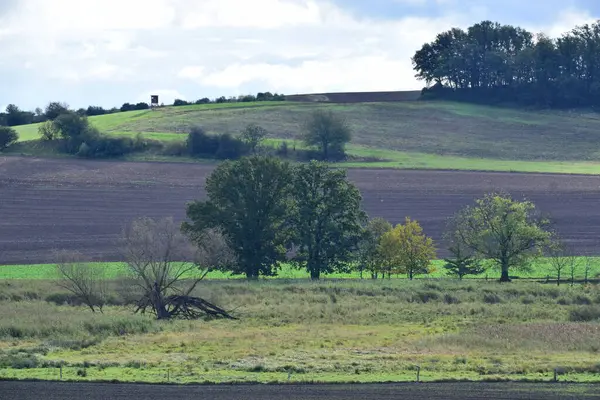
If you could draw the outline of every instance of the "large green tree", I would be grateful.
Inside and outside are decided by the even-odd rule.
[[[366,215],[361,209],[361,196],[359,191],[352,183],[348,181],[344,170],[332,169],[325,164],[317,161],[313,161],[307,164],[302,164],[294,169],[292,184],[292,196],[293,202],[292,223],[295,233],[295,243],[298,247],[298,258],[306,267],[312,279],[319,279],[322,274],[349,269],[349,263],[361,237],[362,229],[362,224],[366,219]]]
[[[318,148],[323,160],[337,159],[342,158],[345,154],[345,144],[351,140],[351,130],[348,124],[340,117],[329,111],[323,111],[319,110],[314,112],[305,123],[303,139],[307,146]]]
[[[289,164],[274,158],[253,156],[235,161],[227,161],[219,165],[207,179],[206,186],[208,200],[192,202],[187,207],[187,216],[190,220],[182,225],[183,231],[194,238],[206,229],[219,227],[228,238],[231,246],[237,257],[237,263],[232,269],[233,274],[245,274],[248,279],[258,279],[259,275],[275,275],[279,263],[286,258],[286,245],[289,241],[289,219],[290,203],[289,194],[291,177]]]
[[[450,255],[444,259],[445,263],[443,267],[446,269],[448,274],[457,276],[460,279],[467,275],[477,275],[485,272],[485,266],[475,250],[464,243],[462,236],[466,228],[463,224],[469,219],[463,217],[462,213],[460,212],[448,221],[446,229],[444,233],[444,238],[448,245],[447,249]]]
[[[433,240],[425,235],[422,228],[418,222],[407,217],[404,224],[398,224],[391,230],[382,235],[379,246],[379,251],[384,261],[384,272],[387,272],[389,278],[394,273],[405,273],[411,281],[417,275],[428,274],[434,271],[431,261],[435,258],[436,254]]]
[[[542,254],[543,250],[552,242],[553,235],[549,228],[549,221],[537,212],[534,204],[529,201],[517,201],[507,194],[499,193],[492,193],[476,200],[475,206],[468,206],[457,214],[456,218],[461,229],[456,233],[459,244],[473,251],[480,257],[493,261],[501,270],[500,281],[506,282],[510,281],[509,271],[514,268],[527,268],[532,259]]]
[[[377,279],[380,272],[382,272],[383,262],[379,248],[381,237],[386,233],[392,230],[393,226],[386,220],[382,218],[377,217],[369,220],[367,224],[364,228],[362,236],[356,252],[357,266],[362,280],[364,270],[371,272],[371,278]]]

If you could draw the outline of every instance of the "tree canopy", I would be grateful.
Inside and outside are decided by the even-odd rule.
[[[431,262],[435,257],[436,254],[433,240],[425,235],[419,223],[407,217],[404,224],[398,224],[391,230],[383,234],[380,240],[379,250],[384,261],[387,266],[388,277],[393,273],[400,274],[406,274],[411,281],[415,276],[432,272]]]
[[[232,269],[233,274],[245,274],[248,279],[256,279],[261,275],[271,276],[275,274],[279,263],[286,258],[286,246],[289,242],[290,234],[288,217],[289,213],[289,185],[291,177],[289,164],[275,158],[254,156],[234,161],[226,161],[219,165],[207,179],[206,186],[208,200],[192,202],[187,207],[187,216],[189,220],[182,225],[184,232],[194,237],[206,229],[219,227],[228,238],[233,251],[236,255],[237,263]]]
[[[324,111],[321,110],[313,112],[305,124],[303,139],[306,145],[310,147],[315,147],[319,150],[322,160],[339,159],[345,157],[345,144],[351,140],[351,132],[350,128],[344,120],[330,111]]]
[[[315,161],[305,164],[301,164],[294,170],[291,190],[293,206],[292,213],[292,224],[298,247],[298,259],[305,263],[312,279],[319,279],[321,274],[344,270],[349,268],[349,263],[358,244],[362,231],[362,224],[366,219],[366,215],[361,209],[361,195],[357,188],[347,180],[345,171],[329,169],[326,164]]]
[[[473,251],[480,257],[485,258],[495,263],[501,270],[501,282],[510,281],[509,271],[513,268],[527,268],[531,259],[541,255],[545,247],[549,245],[553,239],[553,234],[549,229],[549,221],[540,215],[531,201],[515,201],[510,195],[501,193],[492,193],[476,200],[475,206],[469,206],[462,210],[455,216],[459,229],[455,232],[459,244]]]
[[[417,76],[428,84],[435,83],[434,89],[425,92],[435,96],[457,99],[491,102],[511,101],[520,103],[562,107],[584,106],[596,104],[600,99],[600,22],[579,26],[557,39],[550,38],[542,34],[536,35],[521,28],[489,21],[482,21],[465,30],[456,28],[438,34],[433,42],[424,44],[411,59]]]

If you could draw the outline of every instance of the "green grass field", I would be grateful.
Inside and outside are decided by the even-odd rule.
[[[600,300],[596,287],[577,285],[573,287],[525,283],[502,284],[486,282],[380,280],[321,282],[274,280],[258,282],[232,281],[206,281],[197,288],[197,294],[232,311],[239,319],[235,321],[156,321],[149,316],[133,315],[134,301],[129,290],[115,282],[111,288],[110,303],[102,313],[94,314],[82,307],[66,305],[68,295],[51,281],[0,281],[0,378],[59,379],[59,365],[63,366],[63,380],[109,380],[147,382],[313,382],[358,382],[413,381],[420,366],[420,380],[527,380],[550,381],[556,368],[561,381],[599,382]]]
[[[191,127],[198,125],[213,133],[237,133],[249,123],[258,123],[270,132],[271,139],[282,139],[298,144],[303,122],[312,111],[319,108],[330,109],[345,118],[353,129],[353,139],[348,151],[351,156],[370,159],[369,161],[351,161],[343,164],[348,167],[477,170],[593,174],[600,174],[600,152],[597,146],[600,117],[593,113],[557,111],[526,111],[458,103],[418,101],[391,103],[322,104],[281,102],[233,103],[170,107],[155,110],[135,111],[91,117],[91,121],[101,130],[112,135],[131,136],[141,133],[148,138],[164,141],[182,141]],[[9,151],[16,154],[47,155],[53,153],[31,142],[38,138],[37,125],[17,126],[22,143]],[[176,158],[136,155],[134,160],[177,160]]]
[[[41,264],[37,265],[8,265],[0,266],[0,280],[46,280],[56,278],[56,266],[52,264]],[[554,273],[551,267],[550,260],[545,257],[534,262],[532,266],[526,270],[519,270],[511,271],[512,276],[520,278],[527,278],[544,279],[549,276],[554,277]],[[90,264],[94,268],[103,268],[107,279],[115,279],[128,276],[126,264],[115,262],[110,263],[104,262]],[[575,275],[575,279],[584,279],[584,266],[587,262],[590,266],[589,278],[593,278],[600,274],[600,257],[580,257]],[[279,279],[307,279],[310,275],[303,269],[297,269],[286,263],[281,269],[276,277],[265,278],[268,280]],[[433,262],[435,271],[428,275],[421,275],[416,278],[451,278],[443,267],[443,261],[437,260]],[[244,276],[237,275],[233,277],[231,274],[219,271],[211,271],[205,279],[212,280],[231,280],[244,279]],[[347,273],[337,273],[324,276],[324,278],[335,279],[360,279],[360,274],[357,270]],[[499,271],[491,266],[487,271],[479,275],[466,277],[492,280],[499,277]],[[404,275],[392,276],[392,279],[407,279]],[[370,275],[366,271],[362,278],[369,279]],[[567,279],[567,273],[563,271],[562,279]]]

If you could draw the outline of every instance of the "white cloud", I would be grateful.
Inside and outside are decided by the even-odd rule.
[[[424,42],[432,40],[438,32],[457,26],[465,27],[488,16],[482,7],[453,6],[455,13],[445,12],[437,17],[414,16],[408,15],[375,19],[351,12],[327,0],[18,0],[17,6],[0,17],[0,87],[6,87],[3,77],[7,71],[17,82],[11,81],[13,92],[0,91],[0,103],[16,102],[30,109],[58,96],[75,106],[85,106],[92,102],[116,105],[128,100],[148,101],[150,94],[159,94],[166,104],[174,99],[225,96],[266,90],[290,93],[318,91],[418,89],[423,85],[414,78],[410,58]],[[555,35],[592,18],[589,14],[576,9],[566,9],[565,13],[558,12],[554,23],[533,28]],[[433,4],[434,0],[394,0],[400,2]],[[448,0],[435,0],[439,3],[455,4]]]
[[[589,12],[571,7],[566,9],[559,14],[558,19],[548,26],[539,28],[538,30],[552,37],[559,37],[566,33],[567,33],[577,26],[593,23],[598,19],[591,16]]]

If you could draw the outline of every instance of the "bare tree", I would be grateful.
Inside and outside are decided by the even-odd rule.
[[[584,269],[584,283],[587,284],[589,283],[589,277],[592,272],[592,267],[590,262],[588,258],[587,257],[585,262]]]
[[[59,276],[58,285],[69,291],[84,304],[88,306],[95,313],[97,308],[101,313],[106,302],[107,284],[104,269],[82,262],[82,256],[79,252],[65,251],[55,252],[54,257],[56,261],[57,272]]]
[[[577,260],[572,251],[568,246],[559,240],[558,240],[550,247],[550,267],[556,275],[557,281],[557,285],[560,285],[561,278],[563,273],[568,272],[571,274],[571,282],[573,282],[575,271],[577,267]]]
[[[198,249],[181,233],[179,228],[171,218],[157,220],[142,218],[136,220],[124,230],[123,236],[125,260],[137,288],[141,290],[141,297],[136,311],[144,312],[149,308],[160,319],[167,319],[178,316],[186,318],[197,318],[201,315],[220,316],[232,318],[226,311],[202,299],[189,296],[200,281],[214,268],[231,261],[228,255],[230,250],[224,238],[215,230],[198,236],[197,242],[202,244]]]

